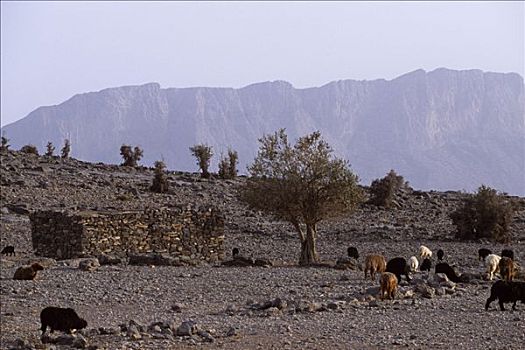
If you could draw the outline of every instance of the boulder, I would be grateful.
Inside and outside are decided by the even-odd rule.
[[[82,259],[79,263],[78,268],[83,271],[93,271],[97,269],[97,268],[101,266],[98,259],[96,258],[88,258],[86,259]]]

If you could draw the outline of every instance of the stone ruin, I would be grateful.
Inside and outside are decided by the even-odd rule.
[[[35,255],[59,259],[67,259],[105,254],[121,257],[125,257],[131,254],[139,254],[156,253],[170,256],[177,262],[194,265],[204,262],[215,262],[224,259],[223,243],[224,239],[224,218],[217,210],[210,208],[194,208],[190,206],[180,206],[167,208],[149,208],[144,210],[130,211],[36,211],[30,215],[33,247]]]

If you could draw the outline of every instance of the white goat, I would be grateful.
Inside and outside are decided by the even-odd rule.
[[[416,272],[419,266],[419,264],[418,259],[414,256],[412,256],[409,260],[407,264],[410,270],[410,272]]]
[[[432,256],[432,251],[427,247],[423,245],[421,245],[419,249],[419,254],[422,260],[426,259],[424,258],[429,258],[429,260]]]
[[[499,268],[499,263],[501,259],[501,257],[495,254],[489,254],[485,259],[485,264],[487,268],[487,273],[489,280],[493,279],[495,273],[498,272]]]

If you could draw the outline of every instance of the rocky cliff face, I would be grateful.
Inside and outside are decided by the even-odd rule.
[[[385,175],[392,167],[416,188],[473,190],[483,183],[513,194],[525,194],[525,98],[523,78],[516,74],[487,73],[478,70],[458,71],[439,69],[431,72],[418,70],[389,81],[384,80],[366,81],[342,80],[316,88],[298,89],[286,82],[279,81],[254,84],[240,89],[222,88],[162,88],[157,83],[108,89],[97,92],[77,95],[57,106],[40,107],[21,120],[3,128],[15,149],[32,142],[42,151],[49,140],[59,147],[68,136],[72,142],[72,156],[85,160],[120,163],[119,147],[124,143],[141,146],[144,150],[144,164],[163,158],[171,169],[196,170],[195,162],[187,148],[201,141],[212,145],[216,154],[215,159],[230,146],[239,152],[241,173],[256,154],[259,137],[284,126],[292,139],[318,129],[340,157],[348,159],[364,184]]]

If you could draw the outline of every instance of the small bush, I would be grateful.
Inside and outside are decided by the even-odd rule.
[[[205,144],[200,144],[189,148],[192,153],[192,155],[196,157],[197,161],[197,165],[198,165],[201,171],[201,178],[209,178],[210,174],[208,170],[209,168],[210,161],[213,155],[212,147]]]
[[[234,179],[237,175],[238,152],[228,149],[228,157],[221,156],[221,159],[219,163],[219,170],[218,174],[221,179]]]
[[[8,139],[4,136],[1,137],[0,152],[4,153],[7,152],[10,145],[9,144],[9,139]]]
[[[69,139],[65,139],[64,144],[64,145],[61,150],[61,158],[66,159],[68,159],[70,155],[71,147],[71,145]]]
[[[394,199],[396,193],[401,187],[405,185],[405,182],[402,176],[397,175],[394,170],[390,170],[390,171],[385,177],[381,179],[377,179],[372,182],[370,189],[371,197],[369,201],[371,203],[378,206],[382,206],[388,208],[391,206]]]
[[[52,157],[54,154],[55,147],[53,146],[52,142],[48,142],[46,147],[47,151],[46,151],[45,155],[49,157]]]
[[[126,166],[135,167],[138,165],[138,161],[142,158],[143,154],[143,150],[137,146],[135,146],[132,150],[132,147],[128,145],[122,145],[120,149],[120,153],[124,160],[124,162],[120,165]]]
[[[496,190],[482,185],[478,190],[476,194],[470,195],[464,201],[462,206],[450,214],[451,219],[456,227],[456,237],[461,240],[473,240],[485,238],[502,243],[507,243],[510,239],[509,225],[511,222],[514,210],[513,204],[502,195],[498,194]]]
[[[165,172],[166,167],[165,163],[162,161],[156,161],[154,165],[154,176],[153,183],[151,187],[151,191],[159,193],[163,193],[167,192],[168,188],[168,183],[167,179],[166,170]]]
[[[40,155],[39,154],[37,147],[33,145],[29,144],[24,146],[19,150],[23,153],[30,154]]]

